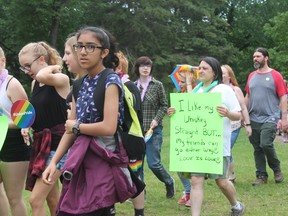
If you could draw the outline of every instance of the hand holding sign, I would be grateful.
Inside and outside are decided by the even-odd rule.
[[[35,119],[35,110],[31,103],[29,101],[25,100],[19,100],[15,102],[14,102],[11,109],[11,117],[14,123],[14,124],[20,128],[26,128],[30,127],[33,123]]]
[[[35,119],[35,110],[31,103],[29,101],[25,100],[18,100],[12,105],[11,112],[11,117],[15,125],[22,129],[22,132],[21,130],[24,140],[24,142],[28,145],[30,145],[30,141],[29,130],[26,128],[29,128],[33,123]]]

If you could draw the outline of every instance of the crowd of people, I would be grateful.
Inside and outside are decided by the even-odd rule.
[[[123,197],[131,198],[135,216],[144,216],[145,198],[145,191],[140,191],[136,197],[129,194],[119,194],[119,178],[115,178],[116,168],[127,181],[121,182],[124,188],[133,188],[133,175],[145,182],[143,164],[145,157],[149,168],[165,188],[168,200],[175,196],[175,181],[161,162],[161,151],[163,140],[162,132],[163,128],[162,120],[166,113],[171,116],[178,110],[168,105],[163,84],[153,76],[153,62],[149,56],[140,56],[134,64],[135,82],[131,81],[128,74],[128,59],[122,52],[117,50],[115,39],[111,33],[105,29],[97,27],[84,27],[67,38],[64,48],[64,55],[62,59],[57,51],[44,41],[29,43],[21,49],[18,56],[21,71],[32,78],[30,103],[34,106],[36,114],[35,120],[31,127],[19,129],[11,119],[10,111],[13,103],[19,99],[28,100],[28,96],[20,82],[8,73],[4,51],[0,47],[0,102],[1,114],[9,118],[9,127],[0,155],[0,215],[8,216],[9,210],[13,216],[28,215],[22,194],[25,186],[31,193],[29,199],[33,216],[46,216],[46,201],[51,215],[68,216],[76,215],[97,216],[116,216],[115,203],[122,201]],[[190,207],[192,216],[200,216],[204,197],[204,183],[206,179],[212,178],[229,202],[232,216],[244,215],[245,205],[237,199],[237,192],[233,184],[236,180],[232,150],[242,127],[245,127],[247,136],[253,146],[256,172],[256,181],[251,184],[255,186],[267,183],[268,175],[265,163],[273,170],[275,183],[281,183],[284,179],[273,143],[281,113],[281,129],[287,132],[287,87],[281,74],[270,67],[268,50],[264,48],[257,48],[253,55],[254,71],[249,74],[244,95],[230,66],[225,64],[221,65],[215,57],[205,57],[200,60],[198,70],[198,79],[196,83],[194,70],[187,67],[178,73],[181,92],[187,94],[196,94],[218,92],[222,97],[222,104],[215,109],[223,119],[223,174],[193,172],[189,173],[178,173],[184,190],[183,196],[178,200],[178,204]],[[148,131],[153,131],[151,138],[147,141],[145,154],[130,159],[123,150],[123,146],[118,128],[124,121],[124,84],[134,94],[135,104],[134,108],[142,127],[143,136]],[[101,81],[105,85],[103,110],[98,109],[99,105],[94,99],[94,91]],[[79,91],[75,97],[69,78],[61,69],[64,61],[69,72],[75,74],[74,82],[81,81]],[[114,72],[108,74],[103,82],[100,78],[108,68]],[[112,164],[114,158],[120,159],[121,166]],[[68,177],[62,174],[69,170]],[[129,170],[132,166],[134,175]]]

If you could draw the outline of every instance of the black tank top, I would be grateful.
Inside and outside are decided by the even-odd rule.
[[[54,87],[52,86],[45,85],[41,87],[39,86],[39,82],[35,81],[35,84],[32,92],[32,96],[30,101],[34,107],[36,115],[34,123],[31,127],[36,131],[41,131],[45,128],[51,128],[59,124],[66,122],[67,116],[67,111],[66,100],[59,95]]]
[[[55,87],[46,85],[40,87],[38,81],[35,81],[35,83],[30,101],[34,107],[36,115],[35,120],[32,127],[36,132],[41,131],[46,128],[50,129],[59,124],[65,124],[67,117],[67,109],[66,100],[59,95],[56,90]],[[57,146],[59,141],[60,141],[61,137],[52,137],[52,150]]]

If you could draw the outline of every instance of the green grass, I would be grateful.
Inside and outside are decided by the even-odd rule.
[[[274,184],[273,173],[270,168],[267,168],[269,175],[268,184],[262,186],[254,187],[250,184],[255,180],[255,169],[253,155],[253,148],[245,134],[245,130],[242,129],[239,137],[234,147],[233,154],[235,161],[235,170],[237,177],[235,185],[238,195],[238,199],[246,204],[246,216],[283,216],[288,215],[288,207],[287,203],[288,199],[287,193],[288,179],[286,169],[288,165],[287,153],[288,151],[288,144],[283,144],[276,139],[275,146],[279,158],[281,162],[282,171],[287,178],[282,184]],[[174,198],[170,199],[166,199],[165,194],[166,193],[164,184],[157,179],[145,164],[146,199],[145,208],[145,216],[185,216],[191,215],[190,209],[183,206],[179,206],[177,202],[183,191],[182,185],[175,172],[170,172],[176,183],[176,194]],[[202,216],[216,216],[229,215],[230,209],[229,202],[220,191],[213,180],[207,180],[205,183],[205,191],[204,200],[202,208]],[[162,161],[166,169],[169,169],[169,120],[166,116],[163,123],[164,127],[163,136],[164,134],[164,140],[162,148]],[[116,205],[117,215],[124,216],[134,216],[133,207],[131,203],[126,202]],[[25,192],[26,201],[30,193]],[[27,204],[30,212],[30,207],[27,200]]]

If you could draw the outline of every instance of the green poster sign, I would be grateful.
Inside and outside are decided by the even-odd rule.
[[[223,173],[223,122],[222,118],[217,111],[216,107],[221,104],[221,93],[170,93],[171,107],[175,107],[176,111],[170,118],[170,171],[206,173],[221,174]]]
[[[0,116],[0,152],[1,150],[3,145],[7,134],[8,126],[8,117],[6,116]]]

